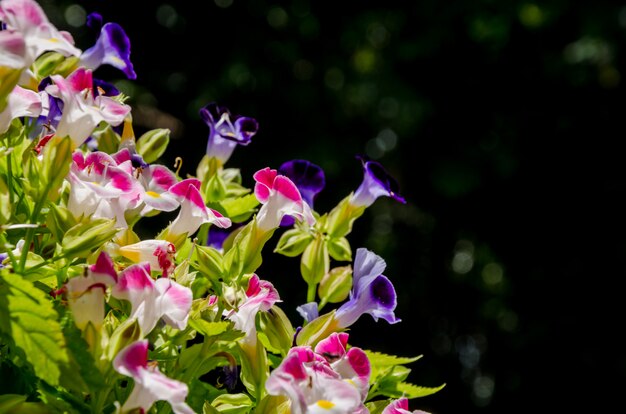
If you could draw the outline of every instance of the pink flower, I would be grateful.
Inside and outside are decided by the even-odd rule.
[[[401,398],[392,402],[383,410],[382,414],[428,414],[427,412],[419,410],[409,411],[408,402],[408,398]]]
[[[20,48],[12,47],[14,59],[20,54],[19,58],[22,68],[27,68],[42,54],[47,51],[56,51],[65,56],[79,56],[82,51],[74,46],[74,41],[68,32],[60,31],[50,23],[47,17],[39,5],[34,0],[3,0],[0,4],[0,19],[6,26],[7,32],[18,35],[22,40],[24,46],[20,53]]]
[[[92,71],[81,67],[77,69],[70,75],[66,79],[59,75],[51,75],[54,85],[50,85],[46,88],[46,92],[53,96],[62,100],[64,104],[61,119],[57,127],[56,136],[70,136],[75,145],[79,146],[88,138],[99,123],[104,121],[113,126],[121,124],[126,116],[130,111],[130,107],[107,96],[102,95],[93,86]]]
[[[169,402],[175,414],[194,414],[194,411],[184,402],[189,392],[186,384],[172,379],[161,373],[155,365],[148,363],[148,340],[142,340],[133,343],[126,347],[116,356],[113,362],[114,369],[121,374],[133,378],[134,382],[133,390],[121,408],[122,413],[137,409],[141,412],[147,412],[155,402],[161,400]]]
[[[124,246],[120,246],[116,249],[118,254],[136,263],[143,262],[148,262],[151,267],[163,270],[163,277],[168,277],[174,269],[175,265],[174,260],[174,256],[176,252],[175,246],[171,243],[165,240],[145,240],[137,243]]]
[[[258,212],[256,217],[258,228],[265,231],[269,231],[279,227],[282,219],[285,215],[291,216],[300,221],[304,220],[310,225],[315,224],[315,219],[308,204],[304,202],[300,193],[295,185],[290,179],[285,176],[277,174],[277,171],[267,167],[254,173],[254,178],[256,182],[254,191],[257,198],[263,205]]]
[[[7,131],[13,119],[20,117],[37,117],[41,113],[42,107],[41,96],[36,92],[16,86],[8,96],[7,104],[4,110],[0,114],[0,134],[1,134]]]
[[[181,181],[169,188],[169,192],[179,199],[181,204],[181,208],[179,214],[170,225],[169,230],[170,239],[175,238],[180,235],[186,234],[189,236],[195,233],[203,223],[210,223],[222,228],[230,227],[231,220],[223,216],[218,212],[207,207],[199,191],[200,185],[200,181],[194,178],[190,178]]]
[[[243,343],[250,344],[256,343],[256,327],[255,322],[256,316],[259,311],[268,311],[275,303],[280,301],[278,293],[272,284],[268,281],[260,280],[255,273],[249,282],[245,301],[239,306],[237,311],[232,311],[226,317],[234,322],[235,328],[246,333],[246,335],[242,340]]]
[[[155,281],[150,277],[150,265],[145,263],[130,266],[120,273],[118,282],[112,289],[112,296],[129,301],[132,307],[129,318],[136,318],[143,334],[149,334],[161,318],[169,325],[177,329],[184,329],[187,323],[192,300],[192,293],[190,289],[179,284],[168,278],[161,278]]]
[[[117,281],[117,275],[114,269],[113,263],[109,256],[104,252],[99,255],[95,264],[89,267],[86,276],[79,276],[69,279],[66,285],[68,302],[76,325],[82,331],[90,322],[98,331],[104,319],[105,293],[108,286],[114,285]]]

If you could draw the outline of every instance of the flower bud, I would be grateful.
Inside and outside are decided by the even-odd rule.
[[[324,276],[319,285],[318,293],[322,303],[336,303],[341,302],[347,298],[352,286],[352,270],[351,266],[345,266],[343,267],[338,267],[333,269]]]
[[[154,162],[160,158],[164,154],[170,139],[170,129],[161,128],[149,131],[143,134],[136,142],[136,151],[142,156],[144,161],[149,164]]]

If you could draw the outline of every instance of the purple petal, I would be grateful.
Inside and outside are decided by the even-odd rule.
[[[101,15],[97,12],[93,12],[88,15],[86,19],[86,24],[89,29],[96,31],[100,31],[103,23],[103,19]]]
[[[356,254],[354,262],[352,295],[357,295],[369,286],[373,281],[376,278],[384,272],[386,265],[384,259],[372,252],[364,248],[358,248]]]
[[[95,45],[84,52],[81,57],[82,64],[89,68],[94,69],[104,64],[108,64],[121,70],[130,79],[136,79],[136,74],[130,59],[130,42],[123,28],[118,23],[107,23],[102,28],[100,35]]]
[[[112,84],[108,82],[99,79],[93,78],[93,87],[94,91],[98,93],[98,95],[112,96],[116,96],[120,95],[120,91]]]
[[[278,168],[279,173],[286,176],[291,179],[301,193],[303,199],[312,207],[314,200],[317,195],[325,186],[325,177],[324,172],[321,167],[306,160],[296,159],[284,163]]]
[[[392,324],[399,322],[401,321],[395,317],[394,310],[397,303],[395,290],[392,284],[386,276],[380,275],[373,280],[366,289],[359,291],[357,295],[351,295],[350,300],[343,304],[337,311],[335,317],[340,327],[344,328],[352,325],[362,315],[366,313],[370,314],[376,321],[381,318]]]
[[[364,176],[363,181],[352,197],[351,203],[358,206],[370,206],[378,197],[385,196],[391,197],[402,203],[406,202],[404,198],[399,195],[399,187],[396,181],[383,167],[379,162],[368,160],[362,157],[358,157],[363,162]]]
[[[311,302],[298,306],[296,309],[301,316],[303,317],[306,322],[310,322],[315,319],[319,316],[318,307],[317,302]]]
[[[221,118],[224,113],[230,114],[228,109],[220,107],[214,102],[208,104],[200,110],[200,116],[209,127],[213,127]]]
[[[237,135],[241,138],[238,142],[241,145],[248,145],[251,141],[252,136],[254,136],[258,130],[258,123],[255,119],[248,117],[240,117],[235,120],[235,128],[238,133]]]

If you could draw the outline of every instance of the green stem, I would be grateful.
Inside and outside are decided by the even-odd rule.
[[[308,283],[307,298],[307,303],[315,301],[316,296],[316,292],[317,284],[311,283],[309,285]]]
[[[14,196],[12,180],[13,180],[12,167],[12,153],[7,154],[7,185],[9,193],[9,202],[11,206],[13,206],[14,200]],[[8,141],[8,137],[7,140]],[[7,143],[8,146],[8,142]]]
[[[26,232],[24,240],[25,242],[22,251],[20,259],[20,273],[24,272],[26,264],[27,256],[29,250],[35,234],[35,229],[29,228]],[[45,202],[48,191],[48,186],[47,184],[45,190],[37,201],[31,215],[31,220],[29,221],[33,224],[36,224],[41,210]]]

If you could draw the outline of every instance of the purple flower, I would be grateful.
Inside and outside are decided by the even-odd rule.
[[[200,110],[200,115],[210,129],[206,152],[209,157],[214,157],[224,164],[229,158],[237,145],[248,145],[258,129],[258,124],[256,120],[249,117],[233,116],[227,108],[220,107],[215,103],[210,103]]]
[[[101,28],[103,23],[103,19],[101,15],[100,14],[96,12],[92,12],[87,16],[86,20],[86,24],[89,29],[96,31],[100,31]]]
[[[94,46],[83,52],[81,56],[81,61],[82,65],[89,69],[95,69],[104,64],[110,65],[124,72],[128,79],[135,79],[137,77],[130,59],[130,42],[123,28],[118,23],[106,23],[102,28],[99,37]],[[90,21],[90,23],[97,24],[97,22]]]
[[[286,176],[296,185],[303,199],[312,209],[314,200],[319,192],[325,187],[325,176],[322,168],[306,160],[295,159],[284,163],[278,169],[279,174]],[[289,226],[293,225],[295,221],[293,217],[289,216],[284,216],[281,222],[281,226]]]
[[[335,317],[340,327],[345,328],[352,325],[362,314],[369,313],[376,321],[381,317],[391,324],[400,322],[393,313],[397,304],[395,290],[389,279],[382,274],[386,266],[385,261],[379,256],[364,248],[358,248],[356,254],[353,275],[353,284],[349,300],[336,311]]]
[[[315,319],[319,316],[318,305],[316,302],[309,302],[304,304],[297,307],[296,309],[298,312],[304,319],[308,323]]]
[[[399,187],[395,179],[385,170],[381,164],[375,161],[367,160],[362,157],[358,157],[362,161],[364,172],[364,178],[361,184],[352,196],[349,203],[358,207],[369,207],[378,197],[385,196],[391,197],[402,203],[406,202],[404,198],[399,195]]]
[[[283,163],[278,170],[279,174],[287,176],[297,187],[303,199],[312,209],[314,200],[319,192],[325,187],[325,177],[324,172],[321,167],[306,160],[297,159]]]

